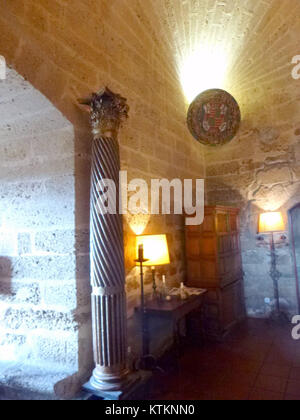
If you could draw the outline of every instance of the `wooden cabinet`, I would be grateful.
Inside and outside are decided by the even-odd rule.
[[[200,226],[186,226],[186,248],[187,270],[187,285],[191,287],[198,287],[208,289],[205,299],[203,314],[203,325],[206,333],[217,338],[221,338],[238,322],[245,317],[243,286],[243,275],[239,231],[239,209],[220,206],[207,206],[205,210],[204,223]]]

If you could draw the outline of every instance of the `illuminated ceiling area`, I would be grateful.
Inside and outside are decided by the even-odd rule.
[[[153,17],[151,9],[159,5],[158,21],[152,26],[157,33],[157,39],[163,41],[175,61],[176,72],[182,86],[187,103],[191,102],[198,94],[207,89],[214,88],[221,88],[226,90],[236,97],[242,107],[242,111],[251,111],[251,107],[255,105],[256,109],[262,109],[265,104],[255,103],[262,91],[268,92],[274,82],[284,84],[287,78],[290,83],[291,65],[292,57],[298,53],[296,44],[299,38],[300,22],[299,18],[300,4],[298,0],[265,0],[261,1],[253,0],[230,0],[226,1],[204,0],[188,0],[182,1],[161,0],[154,2],[146,2],[144,11]],[[267,94],[263,96],[266,101],[273,100]]]
[[[242,206],[245,201],[256,203],[265,211],[292,205],[298,196],[299,186],[299,157],[297,134],[299,130],[299,113],[300,109],[299,94],[300,80],[292,79],[293,57],[299,55],[300,13],[300,2],[296,0],[229,0],[225,1],[205,0],[190,0],[182,1],[160,0],[154,3],[160,5],[158,23],[153,26],[157,32],[157,39],[162,40],[176,69],[175,75],[178,79],[185,98],[187,108],[194,98],[207,89],[220,88],[229,92],[237,101],[241,109],[242,123],[239,134],[230,144],[220,148],[204,148],[207,179],[211,180],[207,188],[215,190],[207,197],[210,202],[223,202],[226,197],[227,202]]]

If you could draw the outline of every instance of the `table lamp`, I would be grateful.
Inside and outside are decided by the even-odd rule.
[[[271,240],[270,244],[271,252],[271,264],[270,275],[273,281],[274,289],[274,295],[276,303],[276,308],[273,314],[275,318],[280,319],[287,319],[286,314],[280,310],[279,289],[278,284],[281,274],[277,269],[276,260],[276,254],[274,238],[274,233],[279,232],[285,231],[285,227],[283,219],[281,212],[269,212],[265,213],[262,213],[259,218],[259,228],[258,230],[260,234],[271,234]]]
[[[143,272],[143,266],[150,266],[152,269],[153,286],[154,294],[156,294],[155,269],[155,266],[169,264],[170,262],[166,235],[145,235],[136,237],[136,264],[140,266],[141,288],[141,302],[142,324],[142,349],[141,368],[147,370],[152,370],[156,365],[156,359],[149,353],[149,330],[147,313],[147,309],[145,303],[144,289]]]
[[[162,235],[145,235],[137,236],[136,240],[137,256],[138,254],[138,250],[141,245],[143,245],[144,254],[144,258],[148,260],[144,264],[144,266],[151,267],[152,272],[153,290],[154,296],[157,291],[157,287],[155,277],[155,267],[170,264],[170,260],[168,247],[167,238],[165,234]]]

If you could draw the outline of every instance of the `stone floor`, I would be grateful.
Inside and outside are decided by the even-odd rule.
[[[221,344],[214,343],[190,344],[183,349],[181,356],[174,354],[160,363],[167,373],[163,376],[159,375],[155,378],[148,394],[144,399],[169,400],[300,400],[300,341],[294,341],[291,336],[292,325],[276,325],[264,320],[248,320]]]

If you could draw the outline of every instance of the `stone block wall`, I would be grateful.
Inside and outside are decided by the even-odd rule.
[[[0,131],[1,155],[0,170],[1,174],[0,197],[0,381],[5,372],[20,388],[26,381],[33,391],[36,386],[34,379],[30,381],[19,373],[33,368],[36,376],[45,377],[44,392],[52,392],[56,381],[88,369],[91,349],[90,343],[89,294],[88,235],[87,230],[75,225],[74,133],[73,127],[50,102],[12,69],[7,69],[7,79],[0,81]],[[89,350],[79,355],[78,348]],[[87,158],[85,164],[90,165]]]
[[[277,249],[277,255],[278,269],[282,275],[280,282],[280,294],[283,306],[292,316],[298,313],[296,290],[296,283],[292,250],[290,242],[290,228],[288,216],[288,210],[300,201],[300,180],[297,174],[300,162],[296,156],[300,145],[296,132],[298,125],[296,118],[295,123],[291,122],[288,128],[281,127],[280,135],[271,138],[268,151],[263,153],[265,134],[255,127],[250,134],[244,132],[243,125],[239,137],[230,145],[225,147],[223,151],[208,151],[207,156],[208,167],[207,188],[207,198],[210,204],[218,203],[236,206],[241,208],[241,239],[243,255],[243,266],[245,274],[245,292],[248,311],[249,315],[260,316],[267,315],[269,308],[265,303],[265,298],[273,298],[274,294],[272,281],[269,274],[270,268],[270,252],[268,246],[261,246],[257,239],[259,214],[268,211],[282,211],[285,220],[287,241],[286,246],[280,245]],[[280,234],[275,234],[276,240],[280,241]],[[218,163],[209,165],[211,159]],[[282,152],[281,148],[287,149]],[[271,127],[268,131],[273,131]],[[226,171],[229,166],[230,170]]]

